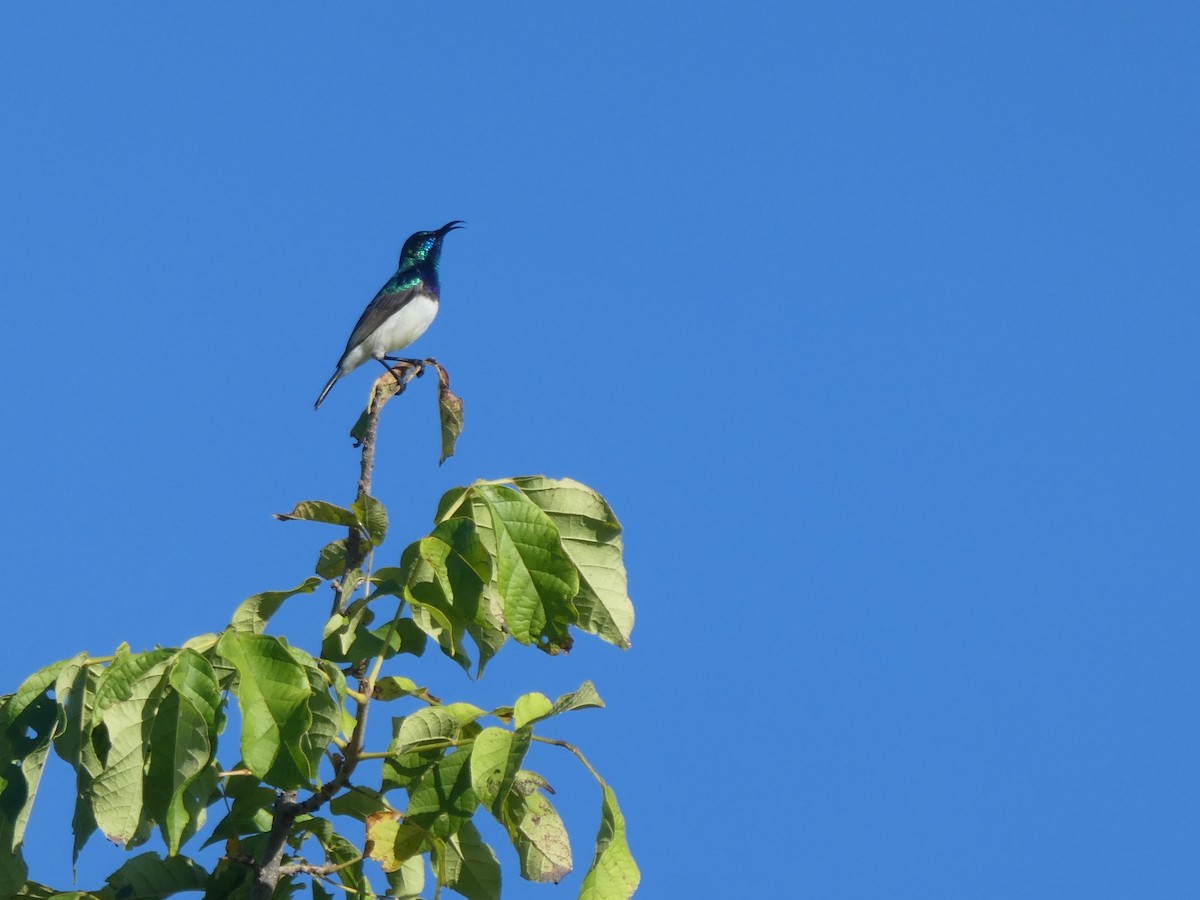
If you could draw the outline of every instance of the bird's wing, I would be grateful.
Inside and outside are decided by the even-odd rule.
[[[420,292],[417,286],[395,290],[389,290],[394,284],[390,281],[367,306],[357,323],[348,341],[342,358],[349,354],[352,349],[362,342],[389,318],[413,299]]]

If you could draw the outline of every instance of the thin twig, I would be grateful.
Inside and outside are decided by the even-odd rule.
[[[595,779],[603,785],[605,783],[597,771],[590,763],[578,747],[566,741],[542,737],[535,735],[531,735],[532,741],[560,747],[566,749],[576,756],[587,769]]]
[[[362,860],[361,856],[340,864],[331,864],[317,865],[305,863],[288,864],[280,867],[280,876],[295,874],[308,874],[318,876],[326,876],[337,872]]]

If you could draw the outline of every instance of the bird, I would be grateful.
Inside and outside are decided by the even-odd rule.
[[[417,231],[406,240],[401,250],[397,270],[366,307],[353,330],[331,376],[315,402],[314,409],[318,409],[335,383],[369,359],[376,359],[388,369],[388,354],[408,346],[426,331],[438,312],[440,297],[438,269],[443,240],[450,231],[461,228],[465,223],[461,220],[453,220],[435,231]]]

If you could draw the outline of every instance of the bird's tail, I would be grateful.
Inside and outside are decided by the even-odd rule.
[[[335,370],[335,372],[326,384],[317,399],[314,405],[314,409],[318,409],[328,393],[341,376],[340,370]]]

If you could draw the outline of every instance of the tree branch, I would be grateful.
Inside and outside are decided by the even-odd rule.
[[[280,877],[288,872],[281,862],[291,828],[298,816],[316,811],[346,785],[362,757],[370,698],[366,679],[359,682],[360,691],[366,696],[357,702],[355,724],[344,755],[335,761],[335,776],[304,801],[299,801],[297,790],[282,791],[277,798],[274,808],[273,820],[261,862],[255,868],[255,881],[251,895],[252,900],[270,900]]]
[[[255,879],[251,894],[252,900],[270,900],[281,875],[280,869],[283,852],[295,815],[288,813],[288,808],[296,805],[297,790],[281,791],[275,802],[272,826],[264,849],[262,862],[255,867],[254,877]]]
[[[403,393],[409,382],[423,372],[424,365],[400,361],[377,379],[373,386],[368,406],[353,432],[359,434],[358,446],[362,447],[359,479],[357,486],[356,500],[369,495],[371,491],[379,417],[386,402],[393,397]],[[345,613],[345,606],[340,587],[349,573],[359,568],[365,560],[367,551],[360,530],[356,527],[351,527],[347,538],[345,563],[342,578],[331,584],[334,594],[334,613]]]
[[[256,865],[251,900],[270,900],[281,876],[303,872],[318,875],[336,871],[336,867],[313,867],[306,864],[282,865],[282,858],[292,826],[299,815],[316,812],[346,785],[362,758],[368,713],[378,667],[366,678],[363,662],[355,666],[360,675],[358,684],[360,697],[355,697],[356,713],[353,731],[341,757],[335,757],[334,776],[304,801],[299,801],[296,790],[280,792],[275,804],[272,825],[260,864]],[[379,418],[386,401],[404,392],[408,383],[423,372],[426,362],[399,361],[375,382],[360,433],[361,458],[360,475],[357,486],[357,498],[369,496],[371,491]],[[359,528],[351,527],[348,535],[345,565],[341,582],[362,565],[368,550]],[[339,587],[335,582],[335,612],[344,612]]]

